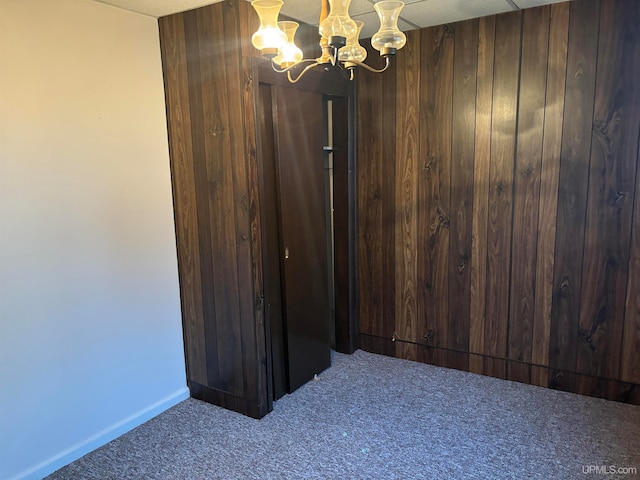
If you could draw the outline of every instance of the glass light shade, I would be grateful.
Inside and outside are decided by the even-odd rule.
[[[348,38],[344,47],[339,50],[338,55],[338,59],[343,62],[354,62],[352,61],[364,62],[367,56],[367,50],[359,44],[359,37],[364,24],[364,22],[356,20],[355,22],[357,27],[356,34]]]
[[[384,0],[375,4],[374,7],[380,19],[380,29],[375,33],[371,39],[371,44],[376,50],[381,51],[386,48],[393,48],[397,50],[401,49],[406,44],[406,37],[404,33],[399,30],[397,25],[400,12],[404,6],[404,2],[397,0]]]
[[[348,11],[351,0],[329,0],[330,8],[330,14],[320,23],[319,30],[321,36],[327,39],[332,36],[340,36],[348,39],[357,33],[357,27],[355,21],[350,18]]]
[[[284,2],[280,0],[254,0],[251,4],[259,16],[260,22],[260,28],[252,35],[252,43],[255,48],[264,52],[263,53],[276,55],[278,49],[287,43],[287,35],[278,27],[277,20],[278,14]]]
[[[298,22],[288,21],[278,22],[279,28],[287,35],[287,43],[280,48],[277,56],[273,58],[273,62],[285,68],[293,65],[303,59],[303,51],[295,45],[294,40],[295,34],[299,26]]]

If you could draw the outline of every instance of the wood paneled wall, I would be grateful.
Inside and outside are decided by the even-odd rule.
[[[265,296],[263,272],[263,220],[267,218],[260,196],[265,194],[262,160],[258,158],[257,110],[259,85],[288,83],[286,77],[276,74],[249,41],[259,26],[258,16],[245,0],[227,0],[210,6],[160,18],[159,25],[164,76],[183,320],[183,330],[188,382],[192,396],[255,417],[262,417],[272,409],[272,368],[269,318],[265,318]],[[343,351],[352,351],[357,340],[351,328],[355,288],[346,276],[354,269],[353,228],[347,224],[348,217],[337,215],[336,251],[347,267],[337,271],[337,285],[347,285],[336,298],[337,310],[336,346]],[[340,99],[344,109],[353,94],[342,76],[310,71],[296,86]],[[320,56],[317,28],[302,23],[296,36],[307,57]],[[351,156],[336,171],[336,178],[343,176],[345,189],[335,202],[342,207],[353,195],[348,168],[353,160]],[[336,135],[336,142],[347,142],[343,137]]]
[[[381,75],[358,72],[358,272],[361,346],[367,350],[508,379],[640,404],[640,171],[638,154],[640,134],[640,3],[635,0],[578,0],[408,32],[407,46],[397,54],[395,67]]]
[[[261,239],[256,151],[255,110],[256,101],[251,58],[252,48],[248,41],[255,26],[249,4],[241,0],[232,0],[159,19],[168,122],[169,138],[187,374],[192,396],[256,417],[264,416],[270,409],[267,387],[266,351],[263,304]]]

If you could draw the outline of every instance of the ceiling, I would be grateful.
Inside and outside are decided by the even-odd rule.
[[[403,31],[462,20],[554,3],[562,0],[404,0],[406,5],[402,11],[398,26]],[[212,0],[94,0],[153,17],[159,17],[199,7],[216,2]],[[317,25],[320,13],[320,0],[284,0],[284,5],[281,11],[285,15],[307,23]],[[351,0],[349,11],[351,17],[365,23],[361,36],[363,38],[371,37],[379,27],[378,19],[373,7],[375,0]]]

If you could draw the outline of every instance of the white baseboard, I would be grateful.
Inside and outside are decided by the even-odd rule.
[[[35,466],[23,471],[8,480],[39,480],[92,451],[104,445],[125,433],[142,424],[189,397],[189,390],[186,386],[181,389],[123,420],[114,424]]]

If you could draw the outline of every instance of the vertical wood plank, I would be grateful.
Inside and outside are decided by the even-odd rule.
[[[509,292],[513,195],[513,180],[516,128],[516,112],[517,108],[521,26],[521,11],[496,16],[496,37],[501,40],[495,44],[494,82],[493,95],[493,110],[491,130],[491,161],[489,181],[489,204],[486,319],[485,324],[485,354],[504,358],[507,354],[507,336],[509,312],[509,297],[503,292]],[[485,359],[485,373],[491,376],[506,378],[506,363],[501,360]]]
[[[469,348],[470,352],[480,354],[484,352],[485,310],[486,303],[487,273],[486,269],[488,245],[487,229],[488,221],[488,181],[490,169],[493,74],[495,32],[495,16],[488,16],[479,19],[479,27],[477,73],[476,116],[474,174],[474,190],[472,228],[471,283],[470,289],[471,301],[470,313]],[[470,358],[470,372],[483,373],[483,357],[473,354]]]
[[[420,134],[419,206],[418,217],[418,264],[421,268],[418,272],[418,314],[422,329],[419,334],[426,345],[445,348],[448,333],[449,307],[449,240],[451,145],[452,125],[454,33],[451,24],[422,30],[421,45]],[[444,366],[446,359],[445,350],[435,349],[434,351],[424,350],[424,361]]]
[[[358,159],[358,186],[357,191],[358,213],[358,272],[360,312],[359,319],[359,329],[362,334],[381,336],[383,324],[390,324],[394,329],[394,317],[385,319],[382,312],[384,295],[383,280],[383,258],[382,237],[384,229],[394,229],[393,224],[383,226],[382,213],[382,166],[385,161],[392,161],[383,157],[383,145],[391,135],[395,136],[395,130],[388,132],[383,129],[383,114],[382,107],[383,89],[381,76],[358,71],[357,133],[358,137],[357,155]],[[387,272],[392,282],[396,282],[394,272]],[[393,244],[385,248],[393,249]],[[388,255],[395,255],[392,250]]]
[[[417,323],[417,293],[416,289],[417,271],[417,233],[418,193],[417,175],[419,150],[419,120],[418,116],[420,75],[420,31],[414,30],[407,33],[407,42],[403,50],[403,55],[397,59],[397,82],[398,94],[396,106],[396,205],[399,210],[395,231],[396,287],[396,331],[401,339],[413,342],[418,340]],[[414,345],[398,341],[397,348],[402,358],[417,360],[417,350]]]
[[[250,2],[246,2],[238,1],[236,4],[238,9],[239,31],[239,40],[241,47],[241,57],[248,59],[249,58],[261,58],[260,52],[252,45],[251,40],[252,35],[257,31],[260,25],[259,18]]]
[[[396,163],[395,159],[396,145],[396,126],[395,117],[392,113],[396,111],[397,82],[397,68],[386,75],[382,75],[382,96],[380,104],[382,115],[382,134],[384,139],[382,147],[381,179],[382,225],[382,307],[382,320],[378,333],[386,340],[392,339],[395,331],[396,305],[396,287],[395,280],[396,258],[394,251],[396,231],[395,227],[396,217]],[[381,343],[385,353],[392,354],[396,351],[394,345],[387,340]]]
[[[451,142],[450,234],[449,289],[449,322],[446,343],[447,348],[457,351],[469,352],[471,296],[471,274],[470,267],[472,251],[472,231],[474,174],[476,103],[478,48],[478,19],[457,23],[455,27],[453,85],[452,137]],[[465,370],[469,369],[469,356],[461,353],[448,352],[447,367]]]
[[[232,0],[222,3],[225,46],[225,50],[233,54],[227,54],[226,74],[224,78],[225,86],[233,85],[237,87],[229,89],[230,161],[232,176],[236,236],[235,243],[235,254],[238,279],[238,295],[239,325],[242,359],[243,387],[244,395],[257,400],[262,386],[262,374],[259,370],[262,362],[258,361],[258,344],[253,343],[256,336],[255,320],[260,312],[260,302],[256,302],[254,290],[254,268],[261,263],[260,251],[254,251],[252,241],[256,236],[254,231],[257,219],[255,205],[257,182],[249,183],[249,163],[255,164],[256,148],[255,108],[256,100],[250,81],[245,77],[242,56],[242,44],[247,42],[241,37],[239,5],[243,0]],[[245,114],[245,99],[249,102],[248,110]]]
[[[637,17],[637,5],[628,0],[596,0],[588,2],[570,2],[478,19],[472,207],[463,203],[465,179],[458,151],[465,152],[467,132],[460,127],[461,111],[471,103],[460,96],[459,57],[452,54],[467,21],[420,31],[420,169],[417,191],[417,339],[426,346],[419,350],[418,360],[453,367],[460,356],[442,353],[448,348],[458,350],[465,326],[456,324],[468,307],[468,331],[469,370],[556,388],[626,401],[634,397],[634,386],[614,380],[638,381],[640,341],[640,289],[634,273],[639,271],[638,235],[638,140],[637,74],[637,26],[629,20]],[[384,255],[384,245],[395,243],[397,253],[404,247],[400,236],[403,206],[400,202],[403,171],[383,154],[384,160],[376,174],[383,196],[380,232],[382,273],[378,281],[386,295],[390,280],[398,286],[404,270],[397,263],[401,257]],[[465,233],[459,225],[468,225],[471,237],[468,306],[464,302],[464,268],[458,269]],[[391,311],[391,320],[381,293],[381,331],[386,331],[401,313]],[[386,204],[385,192],[395,192],[396,201]],[[399,120],[399,108],[384,108]],[[464,223],[466,208],[470,208],[470,223]],[[396,356],[407,356],[402,347],[397,347]],[[436,163],[444,156],[449,159],[443,167]],[[380,96],[389,99],[385,85]],[[402,291],[394,291],[396,298],[402,300]],[[399,130],[394,130],[397,141],[402,138]],[[406,95],[398,82],[399,96]],[[387,224],[396,228],[391,236]]]
[[[635,195],[634,216],[632,228],[632,239],[628,270],[629,274],[628,279],[623,342],[621,354],[621,366],[620,379],[626,382],[640,383],[640,273],[640,168],[637,168],[636,174]],[[640,166],[640,136],[639,134],[636,159],[636,164]]]
[[[193,152],[192,163],[194,171],[194,188],[197,208],[198,234],[198,239],[200,250],[201,285],[214,285],[214,271],[212,260],[214,248],[212,243],[208,195],[207,177],[202,173],[207,171],[206,162],[204,115],[202,107],[201,65],[198,29],[196,11],[190,11],[183,14],[185,34],[187,61],[186,67],[189,80],[189,97],[191,116],[191,134],[193,146]],[[219,373],[216,315],[216,302],[213,289],[202,288],[201,292],[204,321],[204,338],[206,346],[206,356],[208,377],[205,385],[218,385]]]
[[[588,172],[593,112],[597,42],[599,27],[599,0],[591,2],[571,2],[568,44],[564,118],[562,137],[557,210],[555,253],[549,364],[552,368],[550,385],[562,389],[572,390],[574,377],[567,375],[556,375],[555,371],[575,371],[576,366],[578,323],[580,316],[581,287]]]
[[[177,243],[184,341],[188,376],[192,380],[203,384],[207,383],[207,370],[204,319],[202,304],[202,286],[201,282],[198,220],[197,213],[197,203],[193,186],[195,182],[192,160],[193,150],[191,138],[191,114],[189,104],[188,76],[186,68],[187,60],[183,22],[180,16],[172,16],[159,19],[162,59],[163,59],[172,184]]]
[[[233,97],[239,95],[238,85],[225,87],[228,95],[218,95],[218,91],[226,84],[227,55],[223,19],[223,4],[217,4],[186,13],[196,15],[195,28],[197,35],[203,122],[202,139],[208,198],[213,270],[213,292],[215,300],[215,315],[218,374],[216,388],[240,396],[244,395],[241,323],[239,307],[239,280],[237,267],[236,246],[238,239],[235,220],[236,210],[233,169],[232,135],[238,135],[237,126],[231,124],[229,104]]]
[[[546,73],[547,77],[541,174],[536,273],[535,292],[535,308],[533,330],[532,363],[538,365],[548,365],[553,283],[558,187],[562,130],[562,115],[564,108],[564,96],[566,72],[568,27],[569,23],[569,2],[550,5],[549,52]],[[541,386],[548,385],[548,368],[532,367],[532,383]]]
[[[534,317],[534,288],[536,280],[538,210],[540,197],[541,165],[545,108],[546,78],[549,34],[550,8],[546,6],[523,10],[521,66],[518,105],[518,129],[516,133],[517,149],[516,153],[513,216],[511,280],[508,338],[508,358],[515,360],[509,364],[508,379],[529,384],[530,368],[520,362],[531,363]]]
[[[251,85],[250,72],[244,80],[244,72],[252,70],[251,62],[242,62],[241,52],[245,42],[240,36],[242,14],[247,15],[246,5],[230,1],[174,15],[159,20],[161,44],[166,43],[172,34],[162,24],[169,24],[181,29],[183,57],[162,55],[167,91],[185,89],[187,105],[175,110],[167,101],[168,111],[176,114],[169,118],[169,131],[187,127],[192,147],[183,154],[188,158],[190,173],[179,180],[193,198],[193,207],[181,205],[180,194],[173,192],[177,218],[188,217],[192,207],[196,231],[191,239],[178,233],[178,251],[192,251],[197,245],[199,280],[197,284],[184,277],[189,274],[184,261],[180,261],[181,289],[188,289],[201,314],[201,331],[191,336],[185,324],[185,348],[190,363],[190,351],[203,344],[204,356],[197,360],[201,373],[197,375],[188,370],[188,381],[192,395],[255,417],[264,416],[271,408],[267,396],[265,336],[262,314],[262,275],[255,121],[256,94]],[[179,156],[186,149],[177,144],[171,154],[172,176],[180,176]],[[183,304],[185,318],[189,313]],[[176,221],[177,232],[182,228]]]
[[[269,359],[270,350],[267,344],[269,338],[265,320],[263,256],[262,243],[263,226],[261,222],[260,182],[257,139],[258,133],[257,118],[258,98],[259,94],[258,83],[253,81],[257,76],[251,58],[243,57],[244,95],[245,131],[245,147],[247,151],[249,196],[250,227],[252,252],[251,256],[253,277],[254,293],[253,305],[255,310],[254,329],[255,333],[256,365],[258,375],[255,386],[258,405],[266,406],[267,411],[271,411],[273,398],[268,392],[270,385],[267,366]],[[249,343],[248,349],[253,345]]]
[[[601,10],[590,169],[586,218],[580,317],[578,335],[577,368],[580,373],[615,379],[619,374],[625,308],[636,171],[637,165],[638,132],[640,127],[640,55],[638,22],[640,11],[638,1],[604,1]]]

